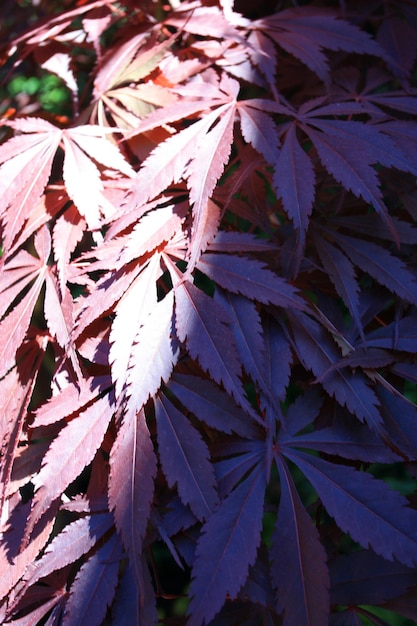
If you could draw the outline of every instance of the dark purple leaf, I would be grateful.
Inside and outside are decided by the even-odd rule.
[[[346,407],[362,421],[366,422],[372,429],[378,431],[382,425],[382,418],[377,408],[379,402],[373,390],[367,383],[365,377],[359,372],[351,372],[344,368],[331,372],[333,365],[340,360],[340,354],[334,341],[330,337],[322,326],[308,316],[293,312],[291,318],[297,352],[300,359],[307,369],[311,369],[329,394],[335,397],[340,404]]]
[[[377,605],[405,593],[408,588],[417,584],[417,573],[412,569],[406,567],[400,563],[386,560],[370,551],[359,551],[346,555],[339,555],[328,564],[331,578],[331,604],[351,605],[372,604]]]
[[[103,513],[84,517],[69,524],[55,537],[47,547],[41,559],[30,565],[25,577],[29,585],[33,584],[56,570],[60,569],[69,564],[74,562],[89,551],[103,536],[112,526],[114,521],[113,516],[109,513]]]
[[[219,303],[189,282],[185,281],[178,286],[175,293],[176,307],[176,327],[179,340],[186,343],[189,352],[192,358],[198,360],[202,368],[210,373],[213,379],[224,386],[227,392],[231,394],[240,405],[247,407],[248,403],[243,394],[243,389],[238,376],[242,373],[232,333],[230,329],[230,318],[225,310]]]
[[[247,579],[249,566],[255,562],[262,522],[265,485],[265,469],[262,465],[255,470],[225,499],[203,527],[203,533],[197,545],[196,558],[193,570],[193,578],[190,589],[189,626],[200,626],[208,623],[219,611],[225,602],[227,594],[234,600]]]
[[[397,321],[392,322],[375,330],[366,335],[366,345],[370,347],[374,347],[408,352],[413,354],[417,352],[417,316],[413,310],[410,314]]]
[[[98,549],[80,569],[70,589],[70,594],[65,608],[64,623],[75,624],[82,626],[100,626],[105,616],[108,607],[111,603],[115,594],[122,551],[122,543],[115,533],[103,546]]]
[[[410,460],[417,460],[417,454],[416,445],[417,439],[417,410],[415,404],[406,398],[397,393],[394,389],[390,390],[386,389],[383,385],[377,385],[376,390],[381,402],[381,413],[384,419],[385,427],[388,434],[388,439],[387,444],[393,443],[395,451],[400,451]]]
[[[244,443],[241,447],[238,445],[227,450],[228,454],[236,453],[236,455],[216,463],[215,466],[216,477],[219,485],[219,492],[222,498],[229,494],[243,478],[254,466],[260,462],[265,452],[264,442],[258,441],[254,441],[249,445]]]
[[[284,626],[313,626],[327,623],[329,612],[329,577],[326,564],[326,553],[320,541],[318,532],[303,505],[295,488],[295,484],[287,467],[278,457],[277,462],[280,478],[281,494],[277,520],[270,551],[272,560],[271,575],[277,591],[278,610],[284,613]]]
[[[283,202],[284,208],[297,230],[300,241],[300,251],[302,250],[315,195],[315,175],[312,161],[300,144],[297,137],[296,125],[292,124],[287,132],[278,158],[275,165],[274,184],[277,191]]]
[[[161,395],[154,400],[159,454],[163,470],[169,486],[173,487],[177,482],[178,493],[184,504],[188,504],[197,518],[201,520],[209,518],[218,502],[214,472],[210,459],[208,448],[198,432],[187,418],[165,397]]]
[[[112,626],[126,626],[127,617],[132,624],[146,624],[146,626],[156,626],[158,619],[156,608],[155,594],[153,589],[149,571],[145,558],[142,559],[141,569],[143,573],[144,594],[140,601],[139,597],[135,577],[130,565],[128,564],[119,584],[116,594],[112,609]]]
[[[116,526],[120,533],[130,561],[130,568],[133,573],[139,596],[142,602],[144,597],[142,559],[143,542],[150,514],[154,490],[154,480],[157,468],[157,462],[143,410],[137,413],[132,411],[126,413],[110,454],[110,475],[108,495],[110,509],[114,511]]]
[[[265,383],[266,371],[264,349],[262,334],[262,329],[260,317],[254,302],[244,297],[218,290],[215,293],[215,298],[227,312],[231,320],[231,326],[237,349],[240,360],[247,374],[251,376],[253,380],[257,382],[265,394],[269,395],[269,387]]]
[[[251,299],[266,303],[272,303],[278,306],[300,309],[304,308],[304,304],[297,294],[295,289],[283,279],[266,268],[258,261],[242,257],[220,254],[213,254],[207,253],[202,256],[198,264],[199,269],[225,289],[235,293],[239,293]]]
[[[395,558],[412,568],[417,562],[417,513],[408,507],[406,498],[390,488],[383,481],[375,479],[369,474],[352,468],[334,464],[298,451],[289,452],[286,448],[285,455],[298,466],[314,487],[328,512],[335,520],[339,527],[365,548],[371,547],[376,553],[390,560]]]
[[[291,372],[292,354],[289,343],[280,325],[272,317],[268,317],[263,324],[264,331],[265,355],[265,359],[267,371],[267,380],[269,388],[274,396],[280,400],[284,400]]]
[[[373,243],[338,233],[334,233],[333,237],[339,246],[350,258],[352,262],[370,275],[377,281],[405,300],[417,305],[417,283],[414,276],[400,260],[391,254],[385,249]]]
[[[359,312],[359,284],[356,278],[353,264],[349,260],[343,252],[328,242],[322,237],[315,235],[315,243],[318,254],[322,263],[323,270],[328,274],[334,285],[338,293],[347,307],[358,329],[362,330],[362,325]]]
[[[211,427],[226,433],[234,432],[242,436],[250,437],[254,435],[256,431],[251,421],[245,413],[236,404],[231,397],[215,385],[212,381],[189,375],[174,373],[168,384],[168,389],[175,394],[182,404],[198,418]]]

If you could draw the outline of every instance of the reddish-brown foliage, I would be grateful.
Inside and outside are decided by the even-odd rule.
[[[6,626],[157,625],[158,619],[195,626],[251,625],[318,626],[385,622],[363,605],[378,606],[417,620],[417,516],[415,499],[386,484],[384,471],[392,466],[410,488],[417,473],[416,351],[417,135],[416,112],[417,7],[407,1],[277,3],[260,2],[256,10],[231,0],[162,3],[96,0],[48,17],[11,41],[2,57],[8,71],[17,73],[22,62],[59,76],[72,97],[72,116],[43,111],[35,102],[24,112],[12,101],[2,120],[0,160],[0,409],[2,538],[0,548],[0,622]],[[170,609],[165,601],[187,595],[187,607]],[[179,577],[179,585],[163,576],[166,566]]]

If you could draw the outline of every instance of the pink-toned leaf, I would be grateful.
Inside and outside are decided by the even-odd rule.
[[[111,345],[109,357],[111,365],[112,379],[115,384],[116,395],[120,395],[126,380],[128,367],[133,348],[139,329],[145,322],[150,314],[155,311],[157,304],[157,298],[156,281],[161,273],[159,255],[155,254],[129,287],[119,301],[115,308],[116,315],[113,321],[110,333],[110,341]]]
[[[73,302],[72,297],[67,287],[62,295],[55,278],[49,268],[45,275],[46,286],[44,307],[45,309],[45,317],[47,321],[50,332],[57,340],[60,346],[64,348],[68,346],[71,332],[73,325]]]
[[[25,581],[28,586],[32,585],[40,579],[47,576],[56,570],[60,569],[69,564],[74,562],[89,551],[103,536],[113,526],[113,516],[109,513],[100,513],[89,516],[86,516],[68,524],[51,542],[46,548],[41,558],[30,565],[25,575]]]
[[[64,131],[64,136],[74,142],[88,155],[98,162],[107,167],[121,172],[129,178],[135,176],[135,172],[123,156],[119,149],[104,136],[103,129],[99,126],[89,125],[87,126],[80,126]]]
[[[61,290],[66,282],[67,272],[67,267],[69,263],[71,255],[80,241],[86,227],[86,223],[74,206],[72,205],[62,213],[57,219],[52,233],[54,256],[56,260]]]
[[[173,317],[174,295],[172,290],[152,310],[139,329],[131,352],[127,380],[130,410],[139,411],[151,396],[155,395],[161,385],[162,381],[167,382],[178,359],[179,352],[173,332]]]
[[[128,268],[131,271],[126,271],[126,268],[115,272],[96,283],[94,288],[90,294],[81,302],[79,309],[79,314],[76,323],[76,327],[73,333],[73,339],[77,338],[86,328],[107,311],[111,309],[129,287],[135,277],[141,271],[141,266],[137,266],[132,269]]]
[[[220,214],[216,206],[208,202],[230,156],[233,138],[233,130],[235,111],[233,103],[226,111],[214,127],[207,134],[204,141],[200,141],[192,162],[187,166],[188,184],[190,191],[189,197],[193,207],[193,224],[191,233],[190,252],[188,271],[192,271],[198,259],[217,230]]]
[[[7,496],[10,495],[10,486],[12,470],[16,468],[18,453],[18,448],[28,407],[46,347],[46,342],[36,338],[24,346],[20,356],[24,357],[18,369],[14,367],[0,380],[0,456],[2,460],[0,467],[0,502],[1,520],[3,521],[5,511],[3,507]]]
[[[115,85],[119,74],[121,74],[142,44],[147,40],[147,32],[140,32],[130,38],[115,49],[108,50],[102,61],[101,66],[95,77],[93,97],[97,99],[110,88]]]
[[[24,339],[37,301],[44,281],[44,275],[46,268],[39,273],[34,283],[24,297],[0,323],[0,336],[4,338],[0,344],[0,378],[14,365],[16,352]]]
[[[63,170],[63,175],[65,184],[68,194],[73,201],[80,213],[85,218],[89,228],[97,228],[100,223],[100,210],[105,202],[103,194],[103,186],[98,168],[79,146],[64,135],[63,139],[65,151],[65,156]]]
[[[192,13],[175,14],[166,21],[170,24],[176,26],[188,32],[206,37],[224,37],[238,41],[242,39],[240,34],[225,18],[217,6],[208,7],[198,6],[193,8]]]
[[[0,168],[0,215],[4,215],[3,220],[7,226],[4,245],[8,249],[19,232],[33,205],[37,203],[47,184],[51,171],[53,159],[61,138],[61,130],[42,120],[26,120],[22,119],[19,124],[13,124],[14,127],[27,133],[34,133],[13,138],[5,145],[6,151],[8,146],[13,150]]]
[[[120,263],[126,264],[133,260],[138,258],[147,252],[150,252],[165,241],[169,241],[181,225],[182,220],[184,216],[184,211],[178,211],[175,206],[170,205],[166,207],[160,207],[148,213],[139,220],[132,232],[128,235],[126,244],[123,249],[120,256]]]
[[[114,411],[113,400],[107,395],[89,406],[63,428],[54,440],[45,456],[43,465],[38,475],[34,477],[35,495],[28,525],[28,532],[33,529],[34,524],[45,512],[54,500],[60,497],[68,486],[93,459],[96,452],[100,446]]]
[[[204,141],[207,132],[227,105],[223,105],[187,128],[170,137],[154,149],[142,165],[132,187],[132,193],[128,207],[142,204],[164,191],[172,182],[176,183],[184,176],[186,167],[189,161],[194,158],[199,142]]]
[[[32,429],[56,423],[65,418],[69,418],[79,411],[97,397],[101,391],[109,387],[111,383],[110,378],[106,377],[97,377],[78,382],[80,387],[70,384],[64,387],[60,392],[53,396],[46,402],[39,407],[35,413],[35,417],[31,424]]]
[[[46,59],[41,65],[46,70],[56,75],[63,80],[68,88],[71,92],[73,100],[75,112],[77,113],[78,109],[78,85],[71,67],[71,59],[68,53],[61,52],[57,52]]]
[[[255,100],[254,103],[257,106],[251,106],[252,100],[243,101],[238,102],[238,108],[240,119],[240,124],[243,137],[249,143],[264,157],[267,162],[275,167],[279,158],[279,153],[280,143],[278,137],[276,125],[270,115],[261,109],[262,103]]]

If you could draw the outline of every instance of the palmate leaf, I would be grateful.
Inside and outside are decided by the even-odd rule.
[[[0,453],[2,460],[0,467],[0,512],[3,519],[6,496],[10,494],[10,483],[13,479],[12,469],[16,475],[18,463],[18,448],[28,407],[41,365],[44,352],[47,346],[47,342],[40,337],[33,337],[21,350],[20,357],[25,356],[19,368],[13,367],[1,381],[0,386],[0,414],[2,418],[0,422]]]
[[[146,321],[148,317],[157,306],[156,281],[159,277],[161,272],[159,254],[154,254],[120,299],[115,308],[115,314],[110,333],[110,340],[111,344],[109,358],[111,365],[112,379],[115,384],[116,395],[120,395],[127,378],[128,365],[139,329]]]
[[[417,575],[415,569],[411,569],[395,561],[388,561],[370,551],[360,550],[347,555],[340,554],[329,563],[329,568],[332,582],[331,593],[331,604],[350,605],[372,604],[379,605],[388,600],[402,595],[409,588],[417,584]]]
[[[145,602],[144,577],[142,557],[143,542],[150,514],[154,488],[154,480],[157,468],[157,462],[143,410],[135,411],[126,412],[110,454],[109,505],[110,509],[114,511],[116,526],[122,537],[129,559],[130,568],[141,603]]]
[[[154,149],[142,165],[132,185],[128,208],[143,204],[150,199],[156,197],[172,183],[176,183],[184,176],[186,167],[191,159],[195,156],[199,143],[205,140],[209,130],[223,112],[231,106],[226,104],[219,107],[190,126],[170,137]]]
[[[315,233],[315,247],[322,263],[323,269],[327,272],[335,287],[337,292],[340,296],[347,307],[359,331],[361,331],[362,327],[359,310],[359,285],[355,275],[354,266],[346,255],[340,250],[329,243],[326,239]]]
[[[51,542],[45,550],[41,558],[30,565],[25,575],[25,582],[28,586],[32,585],[40,579],[45,577],[69,564],[74,562],[89,551],[103,536],[112,526],[114,522],[113,517],[110,513],[99,513],[81,518],[67,525]]]
[[[251,143],[254,148],[261,154],[269,164],[275,166],[279,160],[280,150],[280,144],[276,126],[270,115],[262,110],[262,108],[268,107],[269,101],[256,100],[238,101],[238,110],[240,118],[240,125],[243,137],[247,143]]]
[[[401,457],[390,449],[379,436],[364,425],[358,423],[354,425],[350,419],[343,422],[335,420],[331,427],[322,428],[311,432],[291,437],[284,434],[279,440],[284,444],[293,447],[319,451],[344,458],[372,463],[392,463],[400,461]]]
[[[237,294],[229,293],[218,290],[215,293],[215,298],[229,314],[231,321],[231,326],[240,360],[245,370],[259,386],[265,396],[273,404],[273,397],[271,393],[271,389],[267,381],[267,375],[262,332],[261,319],[254,302]]]
[[[328,66],[326,56],[322,53],[323,48],[334,50],[343,50],[347,52],[364,53],[383,56],[383,51],[365,32],[344,20],[340,20],[332,12],[307,6],[286,9],[255,22],[255,27],[266,33],[281,47],[304,63],[324,81],[328,81]]]
[[[239,483],[253,468],[261,463],[265,454],[265,443],[259,440],[245,441],[238,441],[226,449],[220,448],[219,453],[235,455],[229,458],[219,461],[215,464],[215,470],[219,488],[219,493],[223,499],[232,492],[232,491]]]
[[[143,556],[141,569],[143,573],[145,594],[143,598],[139,598],[134,576],[129,563],[127,563],[126,569],[120,581],[112,608],[112,626],[125,626],[127,616],[132,624],[146,624],[146,626],[156,626],[158,619],[155,596],[151,578],[145,556]]]
[[[3,215],[3,220],[6,225],[4,247],[8,250],[30,212],[44,191],[50,175],[54,156],[61,139],[62,131],[44,120],[36,118],[25,118],[8,123],[15,129],[27,134],[14,137],[2,146],[2,159],[3,163],[0,169],[0,216]]]
[[[287,386],[289,382],[291,372],[292,352],[288,341],[281,326],[275,320],[272,316],[268,316],[263,324],[264,347],[265,357],[265,365],[267,372],[267,379],[268,386],[273,395],[280,400],[284,400]]]
[[[368,333],[366,339],[367,345],[371,347],[404,351],[413,354],[417,351],[417,316],[415,311],[411,309],[410,313],[399,319]]]
[[[299,241],[299,250],[301,251],[303,246],[315,195],[315,174],[311,159],[301,146],[297,137],[296,125],[292,124],[286,133],[278,158],[275,163],[274,184],[275,188],[282,199],[284,208],[297,230]]]
[[[383,481],[375,479],[369,474],[344,466],[334,464],[319,458],[311,456],[299,451],[285,449],[285,456],[295,463],[311,483],[327,510],[342,530],[349,533],[351,537],[365,548],[371,547],[376,553],[389,560],[395,558],[412,568],[417,562],[417,513],[407,506],[407,499],[387,486]]]
[[[176,304],[175,313],[176,327],[179,340],[185,342],[190,356],[198,361],[203,369],[209,372],[212,378],[218,383],[223,385],[227,392],[231,394],[240,405],[250,408],[248,412],[252,413],[249,404],[244,396],[243,387],[238,377],[241,373],[241,365],[239,361],[232,332],[229,327],[230,319],[226,311],[221,305],[190,282],[186,280],[177,285],[175,292],[175,300]]]
[[[23,292],[24,296],[8,314],[0,321],[0,335],[4,338],[0,346],[0,378],[13,366],[17,350],[24,340],[35,306],[37,302],[48,270],[47,263],[51,247],[51,238],[47,228],[43,227],[36,233],[34,243],[39,259],[22,251],[5,266],[5,270],[0,279],[0,292],[4,301],[0,306],[1,315],[5,313],[8,307],[19,293]],[[25,289],[34,281],[25,294]],[[6,276],[9,269],[11,277]],[[17,284],[12,284],[15,279]],[[5,284],[1,284],[3,278]]]
[[[414,276],[400,259],[391,254],[385,249],[373,243],[339,233],[335,233],[334,238],[339,247],[349,256],[352,262],[370,275],[377,281],[405,300],[413,304],[417,305],[417,282]]]
[[[70,625],[89,626],[100,626],[105,616],[108,607],[112,602],[116,589],[122,551],[122,543],[117,534],[113,534],[80,568],[71,586],[68,600],[66,604],[63,623]]]
[[[203,532],[196,547],[196,558],[193,569],[193,578],[190,589],[189,626],[199,626],[209,623],[223,605],[228,594],[234,600],[247,577],[249,566],[254,563],[259,543],[263,512],[263,505],[265,486],[265,468],[261,464],[226,498],[203,526]]]
[[[326,564],[326,553],[320,541],[318,532],[299,498],[294,482],[285,463],[278,456],[277,461],[280,477],[281,494],[277,520],[270,551],[273,563],[271,574],[276,587],[279,611],[284,613],[284,626],[313,626],[327,623],[329,614],[329,576]]]
[[[301,361],[307,369],[311,369],[329,394],[335,397],[340,404],[347,407],[359,420],[364,421],[376,432],[381,431],[383,421],[380,413],[377,408],[379,404],[379,400],[361,372],[352,372],[345,368],[339,368],[332,372],[333,365],[340,361],[340,354],[335,343],[323,327],[310,317],[301,313],[291,312],[291,324],[293,331],[296,351]]]
[[[216,206],[208,202],[229,158],[233,140],[233,131],[235,108],[233,102],[224,113],[217,123],[207,134],[204,141],[198,143],[198,148],[192,161],[187,168],[188,184],[190,191],[190,201],[193,205],[193,224],[191,233],[190,252],[188,271],[192,271],[201,253],[206,249],[208,241],[212,239],[217,230],[220,219],[220,212],[214,213],[214,222],[212,226],[210,218]],[[234,97],[237,97],[238,83],[234,80],[235,90]]]
[[[209,426],[226,433],[234,432],[245,437],[253,436],[256,432],[254,426],[248,417],[237,405],[230,396],[215,385],[211,380],[207,380],[194,376],[174,373],[167,386],[180,402],[200,420],[204,422]]]
[[[127,377],[128,410],[139,411],[151,396],[155,395],[162,383],[168,380],[179,356],[179,351],[173,331],[173,316],[174,294],[172,290],[154,307],[139,329],[131,352]]]
[[[270,303],[287,308],[298,309],[304,309],[304,304],[294,288],[282,278],[274,273],[257,260],[223,254],[214,254],[206,253],[201,258],[198,264],[199,269],[225,289],[234,293],[239,293],[253,300],[265,303]]]
[[[63,428],[54,440],[45,456],[42,468],[34,478],[35,494],[27,528],[28,533],[32,530],[36,522],[48,509],[53,501],[61,496],[68,486],[92,460],[97,450],[100,446],[114,411],[114,399],[107,395],[97,400],[86,408]]]
[[[172,488],[176,482],[179,495],[184,504],[188,504],[197,518],[201,520],[209,518],[218,502],[213,466],[210,461],[208,448],[198,432],[189,421],[167,398],[161,394],[154,400],[157,429],[158,448],[162,467],[166,477],[168,485]]]

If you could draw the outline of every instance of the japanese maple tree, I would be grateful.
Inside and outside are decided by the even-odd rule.
[[[150,1],[81,0],[47,16],[21,34],[13,33],[1,56],[6,82],[27,71],[58,77],[71,102],[70,110],[46,109],[32,96],[23,101],[10,96],[2,110],[0,160],[0,418],[1,466],[0,622],[6,626],[72,626],[186,624],[190,626],[331,626],[389,624],[400,615],[417,622],[417,356],[417,88],[417,4],[412,0],[269,2],[247,3],[230,0]]]

